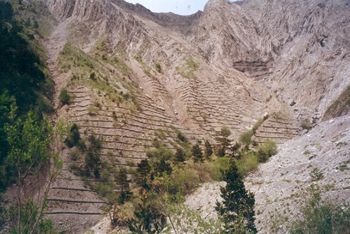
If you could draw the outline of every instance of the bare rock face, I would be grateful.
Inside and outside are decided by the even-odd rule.
[[[310,196],[309,191],[311,185],[318,185],[320,189],[323,199],[339,204],[347,204],[350,200],[350,182],[349,159],[350,146],[348,143],[350,139],[350,117],[342,117],[322,123],[307,134],[290,141],[281,146],[278,154],[266,163],[261,165],[258,171],[249,176],[246,180],[246,186],[255,194],[257,219],[256,224],[261,233],[285,233],[291,223],[296,217],[300,217],[300,211],[306,199]]]
[[[349,26],[349,5],[348,1],[339,0],[333,1],[316,0],[312,1],[256,1],[244,1],[242,6],[256,22],[262,34],[263,40],[272,44],[271,51],[275,61],[271,75],[264,77],[281,98],[281,100],[288,102],[295,99],[297,110],[308,110],[303,112],[309,119],[316,111],[322,116],[335,99],[349,86],[349,67],[345,64],[349,64]]]

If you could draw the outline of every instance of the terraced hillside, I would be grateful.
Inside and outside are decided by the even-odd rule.
[[[341,9],[342,18],[336,19],[331,11],[322,11],[329,5],[322,6],[323,0],[315,0],[308,4],[292,0],[290,4],[280,1],[261,1],[249,0],[233,3],[223,0],[210,0],[203,11],[191,16],[153,13],[139,5],[135,6],[120,0],[48,0],[47,4],[57,23],[51,35],[45,42],[47,48],[49,70],[55,82],[57,118],[78,125],[81,137],[86,138],[92,133],[101,139],[103,160],[116,168],[134,168],[141,160],[146,158],[146,152],[156,138],[161,139],[171,149],[177,148],[177,136],[182,133],[192,142],[207,139],[214,142],[223,127],[231,129],[231,138],[235,139],[264,119],[255,131],[254,140],[261,143],[271,139],[280,145],[302,133],[301,122],[313,124],[319,121],[329,107],[338,97],[349,80],[345,78],[348,55],[348,41],[341,32],[324,37],[322,33],[332,25],[348,25],[345,10],[348,6],[345,1],[337,0],[333,7]],[[63,224],[62,229],[81,231],[101,217],[105,203],[72,170],[72,162],[67,152],[65,156],[65,167],[60,178],[53,186],[49,199],[49,213],[56,221]],[[289,25],[289,21],[297,16],[290,15],[276,17],[276,9],[291,12],[296,11],[299,18]],[[60,103],[59,94],[66,89],[70,98],[69,103]],[[328,74],[327,66],[340,71]],[[315,62],[313,51],[322,62]],[[324,26],[324,20],[329,16],[331,20]],[[70,226],[66,226],[67,220],[74,220]],[[339,50],[342,39],[344,47]]]

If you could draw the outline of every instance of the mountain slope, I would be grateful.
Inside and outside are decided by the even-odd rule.
[[[49,57],[48,62],[50,71],[56,84],[56,96],[55,100],[59,118],[78,124],[81,135],[86,136],[92,133],[102,137],[102,157],[115,167],[135,168],[136,164],[146,157],[146,151],[153,143],[154,138],[158,137],[165,141],[170,149],[175,149],[177,137],[180,131],[192,141],[207,139],[214,142],[222,127],[228,127],[232,133],[231,138],[235,139],[265,116],[269,117],[258,128],[255,138],[259,143],[271,138],[278,143],[282,143],[300,134],[300,123],[305,120],[318,122],[346,88],[350,85],[349,75],[349,38],[349,4],[343,0],[328,1],[324,0],[306,1],[261,1],[249,0],[231,3],[224,0],[210,0],[203,11],[190,16],[179,16],[172,14],[155,14],[139,5],[129,4],[121,0],[49,0],[47,4],[51,12],[59,22],[46,42]],[[60,105],[58,97],[61,89],[67,89],[72,99],[70,105]],[[85,217],[72,224],[78,227],[90,217]],[[75,212],[92,208],[77,204]],[[68,158],[65,163],[69,167],[73,162]],[[348,111],[336,111],[331,117]],[[64,177],[71,177],[68,168]],[[61,193],[68,199],[71,194]],[[88,222],[94,222],[94,216]]]

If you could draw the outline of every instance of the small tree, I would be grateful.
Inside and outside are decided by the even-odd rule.
[[[80,141],[81,138],[80,137],[79,129],[77,125],[77,124],[74,123],[71,127],[68,135],[65,141],[65,144],[69,147],[71,148],[78,145]]]
[[[121,168],[118,172],[116,178],[117,181],[120,186],[121,189],[120,194],[118,200],[119,204],[123,204],[127,201],[132,197],[132,193],[130,192],[129,179],[128,181],[127,171],[125,168]]]
[[[199,143],[198,143],[192,147],[192,154],[195,162],[200,162],[198,161],[202,162],[203,160],[203,154],[201,149],[199,145]]]
[[[257,231],[255,227],[254,220],[255,220],[254,213],[254,206],[255,202],[254,195],[246,191],[243,181],[242,176],[238,173],[238,169],[233,161],[230,168],[224,175],[224,181],[227,183],[226,186],[221,188],[221,196],[223,199],[222,203],[217,202],[216,209],[219,215],[222,219],[224,223],[224,228],[223,233],[256,233]]]
[[[140,202],[136,208],[134,213],[134,217],[129,223],[129,228],[132,233],[136,233],[140,234],[147,233],[153,234],[160,233],[165,229],[167,222],[166,216],[162,210],[160,204],[159,206],[157,195],[151,192],[143,194]]]
[[[85,157],[85,166],[86,172],[89,176],[93,175],[94,177],[99,178],[100,176],[100,171],[102,162],[101,161],[100,157],[100,153],[102,146],[101,140],[97,138],[93,135],[90,135],[88,139],[89,144]]]
[[[184,150],[182,148],[178,148],[175,154],[175,160],[178,162],[184,162],[186,160],[186,156]]]
[[[62,105],[69,105],[71,101],[71,98],[66,88],[62,89],[60,92],[59,99]]]
[[[218,149],[218,153],[217,151],[218,156],[223,157],[226,153],[226,151],[228,147],[230,144],[230,140],[228,138],[231,134],[231,132],[229,128],[225,127],[223,127],[220,132],[220,136],[216,139],[221,143],[221,145]]]
[[[116,178],[121,188],[121,191],[125,191],[129,189],[129,183],[127,175],[127,170],[125,168],[121,168],[118,172],[117,174],[117,178]]]
[[[180,131],[177,132],[177,137],[180,141],[185,143],[189,141],[188,140],[184,134]]]
[[[206,158],[210,158],[213,153],[213,150],[211,145],[209,141],[207,139],[205,142],[205,154]]]
[[[136,183],[140,186],[146,188],[148,188],[147,176],[150,174],[152,168],[147,159],[144,159],[138,164],[137,169]]]

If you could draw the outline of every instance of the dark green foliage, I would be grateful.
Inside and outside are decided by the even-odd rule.
[[[330,234],[338,234],[349,233],[350,221],[350,210],[349,206],[345,205],[343,207],[330,204],[325,202],[321,200],[320,192],[314,189],[313,187],[312,196],[307,202],[305,206],[302,211],[303,215],[302,214],[303,219],[296,221],[292,223],[290,232],[293,234],[313,233]]]
[[[0,171],[1,176],[0,179],[0,191],[4,191],[8,185],[16,180],[20,182],[32,171],[43,166],[48,161],[49,155],[48,149],[51,141],[51,128],[48,122],[40,117],[31,112],[23,116],[17,116],[16,107],[13,105],[5,123],[2,127],[3,138],[2,143],[6,148],[1,149],[2,155]]]
[[[160,161],[155,164],[156,168],[157,174],[160,174],[165,173],[169,175],[172,173],[172,168],[170,162],[163,159],[160,160]]]
[[[211,145],[209,141],[207,139],[205,142],[205,155],[208,159],[209,158],[212,156],[213,152],[212,146]]]
[[[98,178],[100,177],[100,173],[102,162],[100,157],[100,153],[102,146],[101,140],[97,138],[93,135],[90,135],[88,139],[88,143],[89,143],[85,157],[85,169],[88,176],[95,176],[93,177]]]
[[[175,157],[176,162],[184,162],[186,160],[186,156],[184,150],[181,148],[179,148],[176,150]]]
[[[66,139],[65,140],[65,144],[69,147],[71,148],[80,144],[81,139],[78,126],[74,123],[71,127],[68,135]]]
[[[7,92],[6,92],[1,95],[0,96],[0,192],[4,190],[11,180],[10,178],[10,174],[12,174],[12,166],[7,163],[7,157],[9,148],[9,144],[7,140],[7,134],[5,130],[5,124],[10,124],[10,114],[11,110],[15,111],[16,107],[15,105],[15,101],[14,97],[10,97]]]
[[[203,154],[201,149],[198,143],[192,147],[192,152],[193,158],[195,162],[202,162],[203,160]]]
[[[128,181],[127,171],[125,168],[121,168],[118,172],[116,178],[116,180],[120,187],[120,191],[121,190],[118,198],[118,202],[119,204],[123,204],[129,200],[130,200],[132,196],[132,192],[130,192],[129,179]]]
[[[144,176],[143,177],[147,176],[150,172],[151,171],[151,167],[148,160],[146,159],[142,160],[138,165],[137,172],[138,175]]]
[[[96,81],[96,76],[95,72],[92,72],[89,77],[91,80]]]
[[[143,187],[147,187],[147,177],[150,173],[152,168],[148,160],[146,158],[139,163],[137,167],[136,182],[139,186]]]
[[[148,156],[150,160],[150,164],[153,170],[152,173],[155,175],[160,175],[163,173],[171,174],[172,170],[170,162],[174,159],[174,156],[172,151],[166,148],[163,144],[159,144],[157,148],[152,149],[147,152],[147,156]]]
[[[60,92],[59,99],[62,105],[69,105],[71,101],[71,98],[67,90],[68,89],[62,89]]]
[[[135,218],[130,221],[128,226],[132,233],[142,234],[146,233],[151,234],[161,233],[161,232],[166,226],[167,222],[166,217],[157,201],[158,201],[157,195],[150,192],[143,196],[140,203],[138,204],[134,213]]]
[[[127,175],[127,172],[125,168],[121,168],[118,172],[117,177],[116,179],[121,188],[122,191],[125,191],[129,189],[129,183]]]
[[[230,140],[227,138],[231,135],[231,131],[226,127],[223,127],[220,132],[220,136],[217,139],[218,142],[220,142],[220,146],[217,149],[217,155],[221,157],[222,157],[226,154],[226,150],[227,150],[230,144]]]
[[[40,59],[36,52],[32,48],[30,43],[23,33],[23,28],[15,21],[11,4],[3,1],[0,4],[0,52],[0,62],[1,66],[0,73],[0,95],[6,91],[12,96],[14,96],[20,112],[32,109],[36,104],[38,96],[38,91],[43,91],[44,93],[51,94],[51,85],[46,86],[47,80],[43,71],[44,69],[44,64]],[[50,88],[45,90],[45,86]]]
[[[11,226],[10,232],[11,234],[34,233],[42,234],[51,233],[51,234],[56,233],[54,230],[54,226],[52,221],[44,218],[40,211],[40,208],[32,201],[30,200],[21,205],[21,215],[19,220],[17,212],[19,207],[15,206],[11,207],[9,212],[10,228]]]
[[[46,77],[44,63],[40,54],[41,49],[35,41],[35,34],[16,21],[11,5],[14,1],[0,1],[0,62],[1,66],[0,73],[0,192],[4,192],[9,185],[16,183],[18,191],[23,190],[25,180],[29,175],[36,174],[49,163],[52,154],[49,149],[52,138],[52,130],[50,124],[43,116],[43,112],[53,112],[49,99],[52,94],[52,83]],[[5,214],[12,233],[53,233],[52,223],[42,217],[41,209],[31,201],[19,200],[19,191],[14,201],[19,202],[10,210],[0,207],[0,227],[3,220],[3,214]]]
[[[226,186],[221,188],[221,196],[223,199],[223,203],[217,203],[216,209],[219,215],[224,223],[224,228],[223,233],[256,233],[257,231],[254,224],[255,217],[254,210],[255,199],[253,194],[246,191],[243,181],[243,177],[239,174],[235,163],[232,164],[229,170],[225,172],[224,177],[224,181],[227,183]]]

